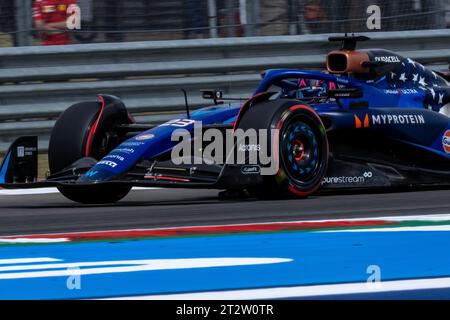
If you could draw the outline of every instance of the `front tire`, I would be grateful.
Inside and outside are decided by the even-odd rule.
[[[85,157],[89,157],[99,160],[109,151],[108,149],[102,150],[102,142],[110,133],[112,127],[116,124],[121,122],[125,124],[128,120],[127,111],[123,112],[124,107],[109,110],[108,119],[103,119],[103,123],[99,123],[102,112],[101,111],[105,106],[100,102],[84,102],[73,105],[69,108],[59,117],[52,131],[50,139],[48,155],[50,172],[53,174],[62,171],[78,160]],[[73,185],[57,187],[60,193],[70,200],[85,204],[114,203],[126,196],[131,189],[131,186],[109,185],[90,185],[80,186]],[[98,129],[93,136],[91,130],[95,124]],[[88,141],[92,141],[92,145],[88,145]]]
[[[51,175],[61,171],[80,159],[86,156],[86,146],[89,133],[100,112],[101,106],[99,102],[83,102],[72,106],[62,113],[56,122],[50,137],[48,154],[49,166]]]

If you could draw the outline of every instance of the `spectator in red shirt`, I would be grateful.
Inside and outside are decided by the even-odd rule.
[[[51,32],[40,32],[41,42],[42,45],[64,45],[72,43],[70,35],[67,31],[67,19],[69,16],[66,11],[71,4],[76,4],[76,0],[34,0],[33,7],[33,18],[36,29],[41,30],[47,30]]]

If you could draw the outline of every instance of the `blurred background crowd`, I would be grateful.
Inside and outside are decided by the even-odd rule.
[[[72,43],[136,41],[139,40],[166,40],[200,38],[256,36],[276,35],[374,31],[367,29],[368,5],[378,5],[381,10],[381,31],[439,29],[450,27],[450,0],[0,0],[0,46],[42,45],[52,45]],[[81,10],[81,29],[68,32],[65,23],[68,16],[67,9],[71,4],[77,4]]]

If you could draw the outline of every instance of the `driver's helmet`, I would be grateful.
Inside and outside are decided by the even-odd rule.
[[[308,87],[300,88],[297,92],[297,97],[295,98],[302,99],[309,99],[316,100],[313,98],[320,98],[326,96],[327,91],[324,87],[320,86],[312,86]]]
[[[296,93],[296,98],[299,99],[309,100],[309,102],[314,103],[320,102],[327,97],[327,93],[328,89],[333,89],[336,87],[334,83],[330,83],[322,80],[312,79],[298,79],[298,89]]]

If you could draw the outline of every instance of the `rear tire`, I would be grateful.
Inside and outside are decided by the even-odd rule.
[[[50,172],[53,174],[63,170],[78,160],[87,156],[86,151],[88,138],[91,128],[98,118],[102,105],[98,102],[82,102],[74,105],[67,109],[58,119],[52,131],[50,139],[48,156]],[[58,187],[58,190],[67,198],[73,201],[86,204],[114,203],[126,196],[131,189],[131,186],[107,185],[75,186],[68,186]],[[104,126],[96,134],[92,140],[98,144],[102,139],[102,135],[108,134],[108,128]],[[98,146],[92,146],[89,156],[97,160],[102,157],[102,153],[98,152]]]
[[[279,155],[279,169],[276,175],[270,176],[263,176],[263,184],[248,189],[248,192],[261,198],[288,197],[305,197],[311,195],[320,187],[327,170],[329,154],[327,137],[325,128],[320,118],[312,108],[293,100],[274,100],[257,103],[245,113],[237,126],[243,130],[252,129],[280,129],[278,145]]]

